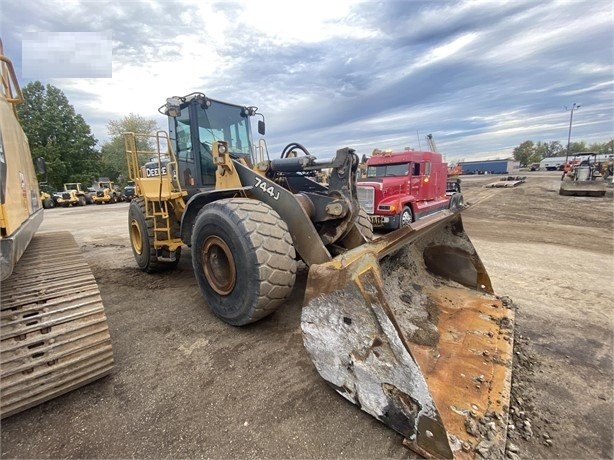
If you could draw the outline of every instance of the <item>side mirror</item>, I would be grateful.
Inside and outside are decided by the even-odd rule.
[[[41,174],[46,174],[46,163],[44,158],[42,157],[38,157],[36,160],[36,165],[37,173],[43,175]]]
[[[258,123],[258,133],[261,135],[265,135],[265,123],[263,120],[259,120]]]

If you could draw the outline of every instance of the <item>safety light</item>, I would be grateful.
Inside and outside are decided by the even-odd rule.
[[[218,146],[218,153],[221,154],[225,154],[227,151],[227,146],[225,144],[221,143],[219,143]]]

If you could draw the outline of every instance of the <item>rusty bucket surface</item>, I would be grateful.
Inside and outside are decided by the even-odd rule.
[[[405,444],[426,458],[474,458],[477,454],[490,458],[504,457],[511,378],[514,311],[494,294],[485,269],[463,228],[460,213],[445,211],[350,251],[325,264],[310,266],[301,322],[305,346],[319,373],[343,396],[405,437]]]

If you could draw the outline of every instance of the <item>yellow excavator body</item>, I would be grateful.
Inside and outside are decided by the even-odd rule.
[[[27,139],[19,122],[15,106],[24,101],[11,62],[4,54],[0,40],[0,228],[0,262],[2,284],[0,306],[0,416],[4,418],[77,388],[110,373],[113,367],[113,355],[104,307],[96,282],[75,241],[69,232],[35,234],[44,216],[36,174]],[[44,161],[39,161],[40,168],[44,170]]]

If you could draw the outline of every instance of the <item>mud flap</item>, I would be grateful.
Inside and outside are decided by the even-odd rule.
[[[490,280],[473,246],[463,229],[460,214],[445,211],[340,256],[325,264],[311,266],[301,321],[305,346],[319,373],[343,396],[405,437],[408,446],[423,456],[439,458],[472,458],[476,453],[493,458],[504,457],[511,375],[513,311],[493,295]]]

